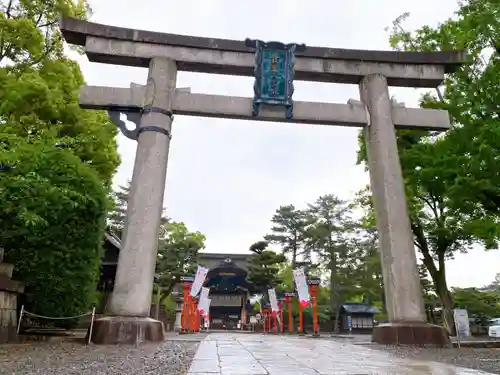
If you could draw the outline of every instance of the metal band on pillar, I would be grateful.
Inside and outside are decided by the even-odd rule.
[[[139,129],[137,131],[137,135],[138,137],[141,133],[150,131],[157,132],[161,133],[167,136],[171,139],[172,138],[171,133],[167,130],[163,128],[155,126],[146,126],[144,127],[139,127]]]
[[[140,126],[141,118],[143,114],[154,113],[160,113],[169,117],[173,122],[173,112],[156,107],[147,106],[142,109],[141,112],[136,112],[116,110],[108,110],[108,114],[113,123],[117,125],[124,136],[125,135],[128,139],[137,140],[140,134],[144,132],[158,132],[168,136],[171,140],[172,136],[171,134],[167,129],[157,126]],[[127,120],[135,124],[135,128],[133,130],[129,130],[126,125],[125,121],[121,120],[120,116],[122,113],[127,116]]]

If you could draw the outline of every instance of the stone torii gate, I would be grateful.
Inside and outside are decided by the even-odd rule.
[[[427,323],[424,308],[394,128],[421,129],[439,131],[451,127],[447,111],[404,107],[390,101],[388,86],[419,87],[436,87],[443,81],[445,73],[454,71],[464,60],[463,52],[444,52],[426,53],[335,49],[271,42],[226,40],[169,34],[108,26],[65,17],[61,22],[61,30],[68,43],[83,46],[90,61],[103,63],[150,68],[147,84],[121,88],[86,86],[81,88],[79,102],[83,108],[108,110],[111,117],[127,137],[137,140],[138,144],[128,204],[127,218],[113,294],[105,317],[95,322],[92,337],[95,343],[134,343],[144,341],[158,341],[163,339],[163,324],[149,318],[161,212],[163,204],[168,155],[174,114],[206,117],[364,127],[365,131],[371,183],[378,230],[389,323],[375,327],[372,340],[383,344],[447,344],[449,339],[445,329]],[[227,75],[256,76],[255,98],[249,98],[193,93],[176,87],[177,70]],[[294,80],[359,84],[361,101],[352,100],[345,104],[292,101]],[[119,119],[119,113],[124,113],[138,126],[133,130],[127,130]]]

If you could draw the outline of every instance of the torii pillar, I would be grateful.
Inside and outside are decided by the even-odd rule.
[[[368,113],[369,123],[364,128],[373,204],[375,211],[386,300],[389,323],[376,326],[373,331],[372,341],[383,344],[418,345],[431,344],[443,347],[449,343],[448,333],[442,327],[433,325],[427,323],[415,253],[415,249],[408,211],[403,177],[398,152],[396,135],[391,112],[393,105],[401,106],[392,102],[389,95],[387,78],[379,74],[372,74],[364,77],[360,84],[360,93],[361,99]]]
[[[176,86],[177,67],[175,61],[162,57],[155,57],[150,60],[149,71],[143,110],[137,129],[137,149],[128,202],[124,233],[113,293],[104,318],[95,321],[92,333],[92,342],[99,344],[133,344],[145,341],[156,342],[164,340],[164,330],[162,322],[149,318],[161,215],[162,211],[172,122],[172,102]]]

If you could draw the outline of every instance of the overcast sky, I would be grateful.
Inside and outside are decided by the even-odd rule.
[[[199,230],[207,236],[207,252],[243,252],[269,230],[272,214],[280,205],[291,204],[301,207],[323,194],[332,193],[347,199],[369,181],[362,167],[356,166],[357,129],[186,117],[176,116],[174,121],[165,198],[168,216],[177,221],[184,221],[191,230]],[[456,0],[361,0],[339,1],[313,0],[306,1],[258,0],[247,2],[224,0],[141,0],[94,0],[92,21],[125,27],[172,33],[243,40],[248,37],[271,41],[294,42],[317,46],[362,49],[389,49],[386,27],[403,12],[412,12],[407,26],[415,28],[425,24],[433,25],[453,15],[456,5]],[[500,252],[485,253],[479,250],[448,263],[448,281],[453,286],[482,285],[490,282],[500,269]],[[253,79],[249,77],[233,77],[179,72],[178,87],[191,87],[192,92],[253,97]],[[147,69],[90,63],[83,57],[79,60],[88,84],[127,87],[132,82],[146,84]],[[348,85],[296,82],[294,99],[301,100],[344,103],[350,98],[359,98],[357,85]],[[115,179],[115,184],[123,185],[131,178],[136,144],[120,135],[119,146],[122,162]],[[390,93],[409,106],[416,106],[421,90],[393,88]]]

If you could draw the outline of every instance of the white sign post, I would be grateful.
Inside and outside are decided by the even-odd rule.
[[[470,337],[470,327],[469,322],[468,313],[466,309],[454,309],[454,318],[455,326],[457,334],[457,340],[458,348],[462,347],[461,346],[461,338],[465,338]]]

